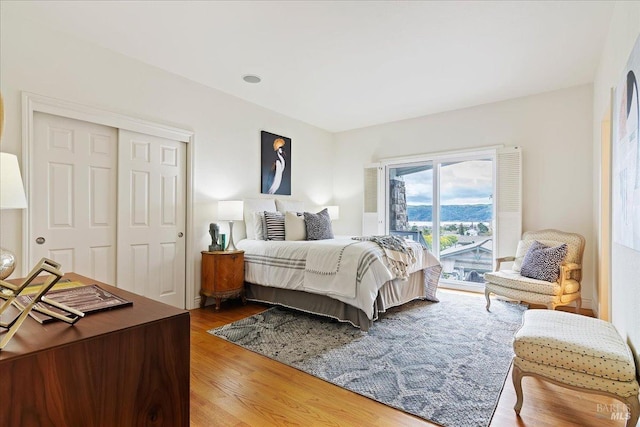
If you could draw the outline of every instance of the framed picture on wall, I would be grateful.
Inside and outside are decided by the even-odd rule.
[[[261,194],[268,194],[291,195],[291,140],[292,139],[261,130]]]
[[[640,252],[640,105],[638,87],[640,76],[640,36],[632,50],[622,77],[615,91],[614,108],[612,126],[613,135],[612,142],[613,147],[612,158],[612,212],[613,238],[614,242],[626,246]]]

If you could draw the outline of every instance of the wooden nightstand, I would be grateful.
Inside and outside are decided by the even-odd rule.
[[[221,300],[226,298],[239,297],[245,302],[244,289],[244,251],[238,250],[236,251],[202,251],[201,288],[200,292],[201,298],[200,303],[201,309],[205,304],[208,296],[216,299],[216,310],[220,309]]]

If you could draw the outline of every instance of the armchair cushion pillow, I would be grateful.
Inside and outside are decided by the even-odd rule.
[[[520,240],[518,244],[512,268],[515,271],[520,271],[524,257],[529,250],[532,244],[537,241],[542,244],[549,247],[558,246],[565,242],[560,241],[535,239],[531,239],[527,240]],[[571,252],[571,248],[568,248],[568,251]]]
[[[556,282],[559,276],[560,266],[567,254],[568,249],[566,244],[562,244],[558,246],[549,247],[537,241],[535,241],[531,246],[524,257],[521,268],[520,273],[523,276],[549,282]]]
[[[549,282],[521,276],[520,273],[513,270],[501,270],[496,272],[488,272],[484,275],[487,285],[498,286],[503,289],[509,289],[520,292],[525,292],[529,294],[540,294],[550,296],[557,296],[561,294],[562,288],[558,282]],[[580,285],[578,281],[574,280],[565,280],[564,294],[571,294],[580,291]],[[529,302],[537,302],[530,299],[523,299]],[[541,302],[543,305],[547,302]]]

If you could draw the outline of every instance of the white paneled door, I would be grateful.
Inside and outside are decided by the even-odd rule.
[[[116,222],[117,148],[117,130],[113,128],[37,112],[34,116],[34,138],[31,194],[29,207],[31,226],[29,247],[30,267],[43,257],[48,257],[60,263],[63,271],[79,273],[110,284],[116,284]]]
[[[118,229],[117,234],[118,258],[117,282],[119,287],[174,306],[185,307],[185,226],[186,144],[166,139],[119,129],[118,218]]]
[[[34,114],[34,129],[29,216],[30,225],[29,260],[31,266],[42,257],[48,257],[60,263],[64,272],[75,272],[180,308],[185,307],[186,149],[185,143],[38,112]]]

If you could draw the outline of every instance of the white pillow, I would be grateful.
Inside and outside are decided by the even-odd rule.
[[[285,213],[285,240],[293,241],[306,240],[307,236],[306,231],[306,226],[304,216],[298,216],[296,212],[291,212],[289,211]]]
[[[304,212],[304,202],[300,201],[292,200],[284,200],[276,199],[275,201],[276,207],[278,212],[285,213],[288,211],[297,212]]]
[[[264,215],[264,211],[260,211],[258,212],[254,212],[254,224],[255,240],[267,240],[266,228],[266,224]]]
[[[273,199],[245,199],[244,202],[244,213],[243,213],[246,230],[247,239],[257,239],[255,229],[256,231],[255,217],[254,213],[258,211],[276,211],[275,200]]]

